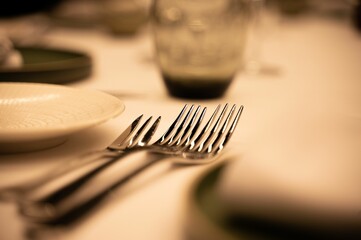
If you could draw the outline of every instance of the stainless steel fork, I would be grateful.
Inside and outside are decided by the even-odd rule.
[[[152,117],[148,118],[144,124],[139,129],[136,133],[134,133],[142,116],[141,115],[111,144],[104,150],[90,152],[81,158],[87,159],[106,158],[106,161],[98,162],[87,161],[86,166],[82,165],[78,166],[75,170],[68,169],[60,174],[42,179],[42,182],[35,187],[26,189],[18,200],[19,204],[24,205],[24,203],[35,202],[50,202],[54,204],[63,200],[89,181],[102,171],[112,165],[118,160],[134,152],[145,150],[151,138],[154,134],[162,117],[158,117],[143,137],[142,135],[149,124]],[[164,141],[174,137],[172,134],[184,113],[187,108],[186,104],[177,117],[160,139],[153,144],[155,146],[162,145]],[[193,106],[189,109],[192,110]],[[189,116],[190,112],[186,115]]]
[[[226,118],[226,112],[229,104],[226,104],[217,119],[215,117],[219,111],[221,106],[219,104],[218,106],[200,133],[195,135],[202,120],[204,115],[205,109],[203,109],[201,116],[197,120],[193,129],[193,123],[197,116],[198,108],[190,121],[190,124],[185,127],[185,123],[192,109],[188,113],[183,122],[174,135],[166,141],[166,140],[159,141],[155,144],[150,145],[145,148],[149,151],[155,153],[167,154],[169,157],[173,157],[174,162],[186,164],[205,164],[214,161],[216,156],[221,152],[231,137],[236,127],[244,106],[240,106],[232,122],[231,121],[236,109],[236,105],[233,105]]]
[[[148,131],[143,135],[143,134],[150,122],[152,117],[148,118],[144,124],[135,132],[142,116],[141,115],[111,144],[104,150],[90,152],[82,156],[80,159],[83,159],[83,164],[78,164],[75,169],[64,168],[61,174],[54,174],[54,172],[48,177],[42,179],[35,186],[24,188],[22,192],[18,191],[18,193],[22,193],[18,200],[20,202],[31,202],[38,201],[55,203],[61,201],[93,178],[102,171],[115,163],[118,159],[126,156],[131,153],[145,149],[156,130],[159,124],[161,117],[158,117],[156,121],[152,124]],[[153,146],[161,146],[166,140],[174,138],[173,134],[176,126],[185,112],[187,105],[185,105],[177,117],[160,139],[153,144]],[[99,159],[97,158],[105,159],[105,161],[97,162],[89,160],[91,159]],[[189,117],[190,111],[189,111],[187,115]],[[184,120],[182,126],[185,126]],[[195,107],[192,106],[190,110]]]
[[[156,131],[162,117],[158,117],[151,127],[147,131],[147,128],[151,121],[152,117],[150,117],[139,127],[143,115],[140,115],[106,148],[102,150],[92,151],[81,155],[74,160],[67,164],[63,164],[57,167],[48,174],[33,181],[18,187],[7,188],[0,191],[0,199],[5,200],[14,200],[18,201],[40,195],[39,194],[50,196],[52,194],[57,192],[58,197],[61,198],[62,189],[65,187],[68,194],[77,189],[70,184],[77,180],[80,181],[81,177],[88,171],[96,166],[102,165],[104,168],[109,165],[115,160],[118,159],[119,155],[124,154],[125,149],[129,150],[138,147],[147,145]]]
[[[138,149],[150,151],[152,153],[162,154],[165,158],[160,159],[166,159],[171,158],[175,163],[190,164],[202,164],[209,163],[216,160],[222,150],[229,141],[236,127],[243,109],[242,105],[237,112],[234,104],[226,117],[227,104],[216,119],[216,116],[220,109],[219,105],[201,131],[198,131],[205,114],[206,108],[200,111],[201,107],[199,105],[193,114],[193,105],[181,121],[186,109],[186,105],[166,133],[158,140],[155,143]],[[102,200],[112,191],[123,184],[129,179],[154,163],[155,162],[147,162],[146,164],[131,172],[120,179],[115,179],[104,187],[97,191],[77,191],[60,201],[53,199],[43,199],[40,201],[29,201],[22,204],[20,208],[22,214],[33,221],[45,223],[62,223],[71,221],[79,217]],[[90,188],[92,186],[84,186]],[[236,111],[234,119],[233,117]]]

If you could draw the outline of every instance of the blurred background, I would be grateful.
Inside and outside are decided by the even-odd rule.
[[[6,1],[2,6],[0,10],[0,16],[3,21],[3,30],[8,30],[6,24],[12,21],[22,20],[27,23],[26,27],[39,28],[46,26],[50,29],[57,26],[73,28],[94,28],[116,34],[134,34],[147,20],[150,3],[150,0],[38,0],[30,1],[16,0],[14,1]],[[27,30],[19,25],[16,30],[21,31]],[[24,19],[26,16],[28,19]]]
[[[5,58],[6,52],[8,52],[12,45],[46,44],[44,38],[52,31],[59,29],[70,29],[74,32],[80,32],[86,29],[116,38],[135,38],[140,34],[148,34],[151,17],[151,8],[154,1],[150,0],[35,0],[31,1],[19,0],[3,1],[0,11],[0,65]],[[267,54],[265,49],[269,43],[273,43],[278,40],[280,30],[284,24],[313,16],[330,19],[356,31],[361,31],[361,0],[238,0],[251,5],[251,14],[248,20],[249,31],[243,68],[252,72],[261,72],[271,74],[278,71],[271,64],[267,64]]]
[[[13,0],[11,1],[4,1],[0,9],[0,34],[6,35],[16,42],[24,42],[34,40],[34,38],[38,38],[57,27],[78,28],[92,28],[114,36],[135,34],[144,28],[147,24],[149,20],[149,13],[153,0],[35,0],[31,1],[19,0]],[[361,1],[357,0],[240,0],[240,1],[253,3],[253,9],[252,30],[257,30],[256,37],[253,41],[256,42],[272,33],[272,29],[280,23],[289,19],[299,18],[306,15],[315,15],[323,17],[332,18],[338,21],[344,21],[357,30],[361,30]]]
[[[81,39],[82,32],[89,35],[84,38],[93,37],[95,32],[118,41],[126,39],[129,43],[139,41],[139,36],[148,38],[151,34],[150,28],[152,16],[152,6],[155,1],[151,0],[35,0],[31,1],[19,0],[4,1],[0,9],[0,65],[10,61],[14,67],[22,63],[20,58],[12,55],[13,59],[5,61],[13,46],[32,45],[39,45],[43,46],[52,45],[54,39],[57,47],[73,48],[78,49],[83,47],[81,43],[75,45],[72,39],[68,45],[66,39],[71,39],[71,35]],[[248,31],[244,59],[240,65],[240,70],[250,73],[273,75],[279,74],[281,66],[277,66],[277,48],[281,48],[283,40],[281,36],[283,26],[290,27],[288,23],[296,23],[293,28],[297,28],[297,23],[304,19],[317,18],[332,21],[336,24],[342,24],[344,28],[349,28],[356,32],[361,32],[361,0],[238,0],[249,5],[250,14],[248,20]],[[145,63],[155,63],[151,47],[147,46],[141,61]],[[101,48],[100,43],[84,50],[91,55],[93,47]],[[100,56],[92,56],[96,65]],[[270,53],[267,49],[276,49],[275,52]],[[149,46],[154,45],[149,37]],[[56,32],[52,36],[47,38],[50,34]],[[91,36],[88,31],[92,32]]]

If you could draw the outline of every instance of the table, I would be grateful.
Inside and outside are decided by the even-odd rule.
[[[361,77],[361,37],[347,24],[330,19],[325,19],[311,16],[280,23],[279,27],[267,37],[263,43],[263,62],[265,69],[259,74],[240,72],[225,97],[217,100],[194,101],[171,98],[167,94],[152,56],[153,50],[149,31],[145,30],[133,38],[114,38],[98,31],[84,30],[55,29],[46,36],[46,40],[49,44],[86,50],[94,57],[94,73],[89,79],[69,84],[71,87],[103,90],[118,97],[126,104],[126,110],[122,115],[99,126],[74,135],[63,145],[47,150],[23,154],[0,155],[0,187],[5,187],[35,179],[57,165],[89,150],[104,148],[136,117],[142,113],[146,115],[163,116],[159,132],[163,132],[185,103],[201,104],[212,109],[219,103],[233,103],[245,105],[245,110],[236,132],[228,147],[230,155],[236,158],[260,141],[273,122],[307,110],[315,111],[322,110],[351,116],[358,127],[361,120]],[[65,231],[59,230],[45,231],[42,239],[87,239],[161,239],[174,240],[186,238],[185,224],[187,197],[190,186],[201,173],[212,166],[204,166],[181,168],[174,168],[167,161],[156,166],[128,185],[113,194],[104,205],[79,224]],[[24,224],[17,215],[15,206],[10,203],[0,203],[0,239],[13,240],[26,239]],[[338,106],[337,111],[332,112],[332,106]]]

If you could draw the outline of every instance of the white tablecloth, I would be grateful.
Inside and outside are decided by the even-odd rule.
[[[361,85],[361,37],[351,26],[334,20],[313,18],[297,19],[281,23],[278,28],[268,34],[263,42],[263,61],[264,71],[257,75],[240,72],[225,97],[217,100],[201,101],[193,101],[171,98],[167,94],[152,56],[152,44],[149,32],[145,31],[132,38],[114,38],[100,32],[89,30],[74,31],[67,29],[55,29],[46,36],[49,44],[85,50],[91,54],[94,60],[94,73],[89,79],[69,84],[71,87],[98,89],[115,95],[125,102],[126,111],[118,117],[96,127],[74,135],[63,145],[47,150],[23,154],[0,155],[0,187],[6,187],[33,179],[57,165],[89,150],[102,149],[113,140],[136,117],[141,114],[159,116],[163,117],[159,132],[163,132],[166,127],[174,118],[185,103],[199,103],[212,109],[219,103],[233,103],[245,105],[245,110],[236,132],[228,147],[230,153],[237,157],[257,144],[258,139],[267,132],[268,121],[278,121],[271,116],[280,116],[286,119],[292,114],[302,115],[302,111],[308,111],[307,106],[313,111],[328,111],[349,116],[358,124],[361,119],[360,97]],[[209,166],[174,168],[166,161],[151,169],[131,183],[113,194],[99,209],[75,226],[54,236],[54,230],[44,234],[51,234],[49,238],[86,240],[97,239],[159,239],[176,240],[185,238],[184,220],[187,192],[194,179]],[[0,203],[0,239],[13,240],[26,239],[24,223],[17,214],[15,205],[8,203]],[[323,101],[335,101],[339,107],[335,110],[318,108]],[[282,108],[281,101],[289,100],[289,106],[295,103],[293,111]]]

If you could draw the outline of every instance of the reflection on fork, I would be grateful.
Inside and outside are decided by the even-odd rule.
[[[184,107],[179,115],[162,137],[151,145],[134,147],[131,152],[135,150],[145,150],[152,153],[163,154],[165,160],[169,158],[178,163],[190,165],[209,163],[217,159],[218,156],[230,139],[236,127],[243,109],[242,105],[237,112],[234,104],[228,114],[226,114],[229,105],[225,105],[217,118],[221,106],[219,105],[203,128],[200,130],[201,123],[205,116],[206,109],[199,106],[194,110],[194,105],[186,112],[187,106]],[[87,212],[89,208],[93,207],[115,189],[122,185],[132,177],[153,164],[153,162],[147,162],[147,163],[120,179],[114,179],[108,184],[97,191],[73,191],[69,194],[63,191],[61,195],[57,194],[58,197],[49,197],[40,199],[28,199],[20,204],[20,209],[22,214],[29,219],[36,222],[49,223],[62,223],[71,221],[81,216],[81,213]],[[92,187],[87,185],[83,182],[78,182],[83,188]],[[117,146],[110,146],[116,150]],[[92,175],[88,175],[87,179],[92,177]],[[60,196],[64,196],[59,199]]]

